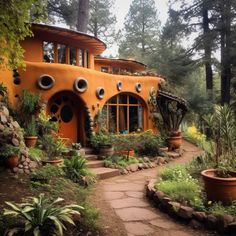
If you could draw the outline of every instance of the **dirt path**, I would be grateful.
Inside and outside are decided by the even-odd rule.
[[[187,226],[175,221],[167,215],[157,209],[152,207],[145,197],[144,188],[147,180],[155,178],[159,172],[164,166],[151,169],[137,172],[129,175],[116,177],[106,180],[100,181],[93,197],[92,198],[94,206],[100,208],[101,212],[101,217],[102,235],[107,236],[126,236],[124,235],[133,236],[139,235],[156,236],[194,236],[213,235],[206,232],[194,230]],[[169,165],[185,163],[191,160],[194,155],[200,153],[200,150],[193,145],[184,141],[183,148],[184,153],[182,157],[170,163]]]

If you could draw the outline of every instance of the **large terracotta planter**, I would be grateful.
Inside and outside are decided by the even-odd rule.
[[[209,169],[201,172],[205,186],[205,189],[207,196],[208,201],[220,201],[224,204],[227,205],[232,203],[232,201],[236,200],[236,173],[232,173],[230,174],[234,177],[226,178],[216,177],[216,170],[214,169]]]
[[[6,159],[5,164],[6,162],[6,167],[12,169],[16,167],[17,167],[19,159],[19,156],[17,155],[11,155],[10,157],[9,155]]]
[[[99,155],[102,156],[110,156],[114,154],[114,147],[111,145],[100,145],[99,148]]]
[[[36,136],[26,136],[25,138],[24,136],[25,143],[27,147],[34,147],[36,144],[38,137]]]
[[[179,149],[181,147],[182,143],[182,137],[180,133],[179,134],[170,136],[171,137],[167,138],[167,144],[169,151],[171,151],[175,149]]]
[[[118,152],[118,154],[126,156],[128,156],[128,153],[130,157],[131,157],[135,156],[135,152],[132,148],[131,150],[127,151],[129,150],[122,150]]]

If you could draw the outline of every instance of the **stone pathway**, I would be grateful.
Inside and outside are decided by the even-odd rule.
[[[153,207],[150,204],[145,197],[145,191],[144,191],[146,180],[156,178],[157,174],[164,166],[152,169],[140,171],[129,175],[116,177],[101,181],[105,201],[109,203],[111,210],[115,212],[124,224],[128,236],[144,235],[153,236],[191,236],[210,235],[208,232],[196,231],[185,225],[181,225],[179,222],[175,222],[172,218]],[[192,157],[200,152],[195,146],[187,142],[184,142],[183,147],[184,153],[182,157],[170,163],[169,165],[184,163],[190,161]]]

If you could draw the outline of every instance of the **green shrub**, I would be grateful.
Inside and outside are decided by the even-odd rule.
[[[218,202],[216,202],[211,205],[211,202],[208,202],[209,206],[208,211],[213,214],[218,215],[222,215],[229,214],[235,217],[236,217],[236,201],[235,201],[229,206],[223,206],[222,203]]]
[[[45,194],[40,194],[38,198],[31,198],[31,202],[26,202],[21,204],[17,204],[6,202],[9,208],[10,209],[4,209],[4,215],[7,215],[15,217],[19,217],[23,219],[25,223],[24,232],[30,232],[33,236],[48,235],[58,235],[63,236],[63,230],[66,230],[64,223],[69,223],[74,225],[72,218],[73,215],[80,215],[79,211],[83,209],[83,207],[74,204],[63,206],[56,206],[64,200],[62,198],[58,198],[50,204],[49,200],[43,195]]]
[[[201,187],[197,180],[192,178],[192,177],[187,171],[186,167],[181,165],[179,166],[169,167],[165,169],[164,170],[161,174],[162,181],[158,183],[156,183],[155,188],[163,192],[176,201],[178,201],[193,206],[195,209],[202,210],[204,209],[204,203],[202,199],[201,192]]]
[[[47,165],[45,166],[44,166],[31,173],[30,176],[31,181],[43,183],[49,183],[50,181],[53,177],[57,177],[61,175],[62,175],[62,171],[59,167],[51,165]]]
[[[33,159],[37,161],[40,161],[45,155],[44,151],[38,148],[34,147],[30,147],[29,150],[29,156]]]
[[[93,176],[89,169],[87,168],[86,163],[86,159],[81,156],[80,156],[76,155],[78,156],[73,156],[70,158],[65,160],[64,163],[64,168],[63,168],[65,172],[67,177],[73,181],[77,183],[83,184],[84,182],[84,177],[89,176]]]

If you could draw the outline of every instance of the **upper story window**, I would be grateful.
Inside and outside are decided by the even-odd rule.
[[[70,48],[70,65],[76,65],[77,63],[77,52],[76,48]]]
[[[117,67],[113,67],[112,69],[112,73],[115,74],[119,74],[119,68]]]
[[[108,73],[109,72],[108,67],[101,67],[101,72]]]
[[[44,62],[46,62],[50,63],[54,62],[54,44],[51,42],[44,41],[43,44],[43,58]]]
[[[58,63],[65,64],[66,62],[66,45],[60,44],[57,45],[58,57]]]

